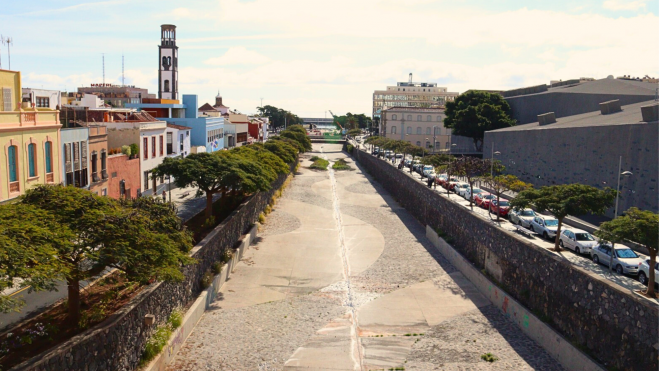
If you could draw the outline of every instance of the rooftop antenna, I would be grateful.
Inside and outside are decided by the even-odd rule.
[[[412,83],[413,81],[412,73],[409,73],[409,83]]]
[[[0,38],[0,42],[1,41],[3,45],[7,45],[8,51],[8,60],[9,68],[7,69],[11,70],[11,65],[10,48],[13,44],[13,38],[8,36],[9,37],[4,37]]]
[[[122,53],[122,88],[125,84],[125,80],[124,67],[124,56]]]
[[[105,71],[104,54],[106,53],[102,53],[102,62],[103,78],[103,84],[105,84]]]

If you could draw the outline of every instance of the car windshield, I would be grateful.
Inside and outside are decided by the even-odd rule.
[[[545,222],[546,225],[549,226],[557,226],[558,224],[558,220],[554,219],[546,219]]]
[[[522,210],[519,215],[524,216],[535,216],[535,212],[532,210]]]
[[[616,249],[616,255],[620,258],[638,258],[638,256],[633,250],[629,249]]]
[[[508,201],[501,201],[499,204],[499,206],[504,207],[508,207],[509,205]]]
[[[473,193],[475,194],[484,192],[480,189],[473,189]]]
[[[594,237],[588,233],[575,233],[576,239],[578,241],[594,241]]]
[[[462,184],[458,186],[461,188],[467,188],[470,186],[466,184]]]
[[[424,170],[430,170],[434,168],[431,166],[424,166]]]
[[[493,195],[488,195],[484,197],[486,198],[484,199],[491,199],[489,200],[494,199],[497,197]]]

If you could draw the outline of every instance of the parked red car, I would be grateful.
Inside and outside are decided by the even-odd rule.
[[[474,196],[474,201],[476,205],[486,209],[489,209],[490,201],[497,198],[493,195],[487,192],[483,192]]]
[[[506,200],[500,200],[500,202],[498,205],[496,199],[490,201],[489,211],[494,214],[497,214],[497,208],[499,211],[499,215],[502,217],[507,217],[508,213],[510,209],[510,205],[508,201]]]

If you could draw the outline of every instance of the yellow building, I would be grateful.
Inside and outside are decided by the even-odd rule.
[[[38,184],[56,184],[61,182],[61,168],[59,111],[50,109],[30,107],[29,103],[22,104],[21,77],[20,72],[4,70],[0,70],[0,202],[14,198],[24,193],[26,189]]]

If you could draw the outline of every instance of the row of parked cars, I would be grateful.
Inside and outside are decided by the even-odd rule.
[[[496,196],[479,188],[471,189],[468,183],[460,181],[452,176],[450,180],[446,174],[436,174],[420,164],[413,164],[413,170],[425,177],[433,177],[436,183],[446,189],[457,194],[467,200],[472,199],[476,206],[486,209],[494,215],[498,212],[501,217],[508,217],[511,222],[529,230],[543,237],[544,239],[554,241],[558,227],[558,220],[550,216],[540,215],[530,208],[518,210],[512,209],[508,201],[501,198],[497,203]],[[594,263],[608,266],[613,252],[613,267],[618,274],[637,276],[642,284],[647,285],[649,274],[649,259],[644,259],[629,247],[621,244],[616,244],[613,249],[609,243],[601,243],[589,232],[563,225],[559,239],[559,243],[562,248],[571,250],[580,255],[589,255]],[[659,262],[654,267],[656,276],[659,277]],[[410,160],[406,160],[407,167]]]

